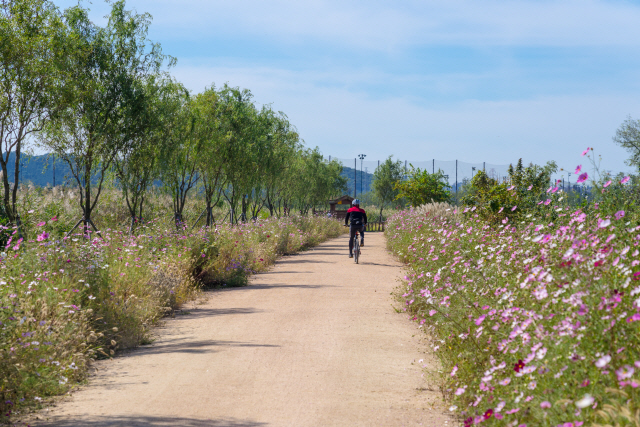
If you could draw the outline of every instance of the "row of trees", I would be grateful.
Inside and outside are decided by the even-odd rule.
[[[233,222],[255,216],[264,208],[272,215],[286,214],[294,209],[303,213],[344,191],[346,180],[340,176],[341,166],[338,162],[327,162],[317,150],[306,150],[295,128],[283,113],[274,111],[268,106],[256,107],[250,91],[228,86],[208,88],[195,96],[167,72],[176,60],[163,53],[161,47],[146,38],[152,16],[128,11],[123,0],[114,2],[104,28],[90,21],[87,9],[78,4],[61,12],[47,0],[0,0],[0,140],[3,150],[0,160],[4,190],[3,207],[9,221],[19,224],[17,197],[21,154],[28,143],[34,143],[64,160],[69,166],[78,189],[82,217],[78,223],[96,228],[91,218],[109,174],[115,174],[131,216],[133,226],[143,215],[145,196],[150,186],[160,182],[173,201],[176,223],[180,226],[187,197],[195,191],[204,195],[206,206],[206,225],[212,225],[212,207],[222,201],[228,204]],[[7,164],[11,152],[15,153],[14,186],[9,181]]]

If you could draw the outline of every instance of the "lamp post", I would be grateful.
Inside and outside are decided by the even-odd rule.
[[[363,192],[363,161],[366,156],[365,154],[359,154],[358,157],[361,161],[361,195]]]
[[[472,178],[473,180],[474,172],[476,169],[476,167],[472,167]]]

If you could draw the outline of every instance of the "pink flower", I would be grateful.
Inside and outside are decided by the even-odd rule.
[[[506,224],[508,221],[508,217],[505,217],[502,221],[503,224]]]
[[[581,171],[581,167],[583,166],[579,165],[576,168],[574,173],[577,174],[579,174]],[[584,156],[584,153],[583,154]]]
[[[580,175],[577,181],[577,183],[581,183],[586,181],[588,178],[588,174],[585,172]]]
[[[582,152],[582,156],[585,156],[591,148],[590,147],[586,147],[588,148]]]
[[[531,185],[526,189],[530,191],[533,187],[533,185]]]
[[[540,407],[544,409],[550,408],[552,406],[550,402],[546,401],[544,401],[540,403]]]
[[[513,206],[511,209],[511,211],[515,211],[517,208],[517,206]]]
[[[37,240],[39,242],[45,240],[49,237],[49,234],[46,232],[41,233],[43,234],[38,235]]]
[[[603,187],[605,188],[609,186],[610,184],[611,186],[612,181],[610,180],[606,182]]]
[[[454,366],[452,370],[450,375],[453,377],[454,376],[455,376],[458,369],[457,365],[455,366]]]
[[[614,216],[618,220],[625,216],[625,211],[621,210],[617,212],[616,212]]]
[[[627,379],[631,377],[635,371],[635,369],[628,365],[626,365],[622,367],[615,371],[617,376],[618,381],[621,381]]]
[[[512,185],[513,186],[508,187],[507,190],[510,191],[514,189],[516,187]]]
[[[629,176],[625,176],[620,182],[622,184],[623,184],[627,183],[630,179],[630,177]]]
[[[55,216],[50,219],[53,223],[54,222],[58,220],[57,218],[57,215],[53,215]]]
[[[475,324],[478,326],[483,322],[486,317],[486,315],[482,314],[479,318],[475,320]]]
[[[45,225],[47,223],[43,221],[39,223],[36,225],[40,227]]]

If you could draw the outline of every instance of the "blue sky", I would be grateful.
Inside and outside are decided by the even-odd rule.
[[[368,160],[383,159],[392,154],[401,159],[418,160],[436,159],[507,164],[521,158],[538,163],[554,160],[567,170],[586,160],[579,155],[589,145],[603,156],[603,168],[615,171],[629,170],[624,164],[627,154],[610,140],[627,115],[640,120],[640,1],[552,0],[343,1],[189,0],[128,0],[128,7],[153,15],[150,38],[161,43],[165,52],[179,59],[171,73],[195,93],[214,83],[249,88],[258,103],[268,103],[288,115],[309,147],[318,146],[324,154],[346,159],[365,152]],[[108,7],[96,0],[89,6],[96,22],[102,22]],[[62,9],[76,2],[57,0]]]

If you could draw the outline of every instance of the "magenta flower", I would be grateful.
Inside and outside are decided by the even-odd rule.
[[[577,181],[577,183],[581,183],[586,181],[588,178],[588,174],[585,172],[580,175]]]
[[[625,216],[625,211],[623,210],[619,210],[621,211],[616,212],[614,216],[618,220]]]
[[[525,367],[525,363],[521,360],[519,360],[514,366],[514,370],[515,372],[519,372]]]
[[[486,315],[482,314],[484,315],[482,315],[478,318],[475,320],[475,324],[478,326],[483,322],[486,317]]]
[[[43,221],[41,222],[40,222],[36,225],[40,227],[45,225],[47,223]]]
[[[580,165],[579,164],[576,168],[574,173],[577,174],[579,174],[581,171],[582,166]],[[583,154],[584,156],[584,153]]]
[[[605,188],[609,186],[610,184],[611,186],[612,181],[610,180],[606,182],[603,187]]]
[[[547,409],[552,407],[551,403],[547,401],[544,401],[540,403],[540,407],[544,409]]]
[[[622,184],[623,184],[627,183],[630,179],[630,177],[629,176],[625,176],[620,182]]]
[[[590,147],[586,147],[588,148],[582,152],[582,156],[585,156],[591,148]]]
[[[533,187],[533,185],[531,185],[526,189],[530,191]]]
[[[43,234],[38,235],[37,240],[38,242],[46,240],[49,236],[50,235],[46,232],[41,233]]]

